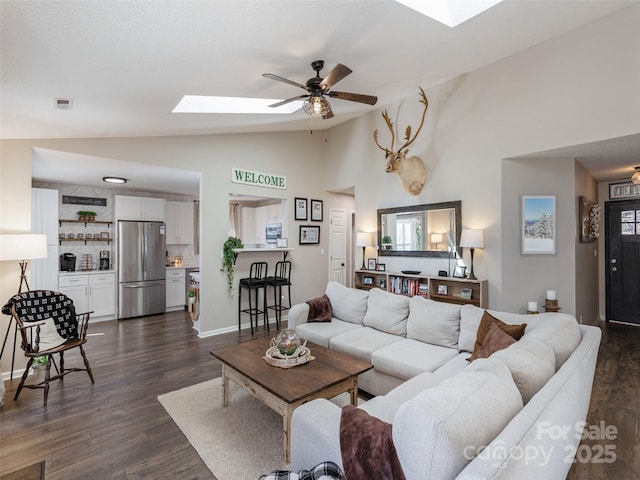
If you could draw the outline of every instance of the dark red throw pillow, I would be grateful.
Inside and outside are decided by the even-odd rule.
[[[306,302],[309,306],[308,322],[330,322],[332,317],[332,311],[330,302],[328,297],[325,293],[325,295],[309,300]]]

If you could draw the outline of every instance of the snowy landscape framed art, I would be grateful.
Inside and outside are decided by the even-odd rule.
[[[522,248],[521,253],[524,255],[540,255],[549,254],[551,255],[556,253],[556,195],[547,195],[545,196],[522,196],[522,207],[521,226]]]

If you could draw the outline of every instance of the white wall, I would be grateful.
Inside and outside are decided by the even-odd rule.
[[[511,275],[503,276],[510,267],[504,264],[504,258],[519,253],[519,242],[507,245],[502,243],[518,225],[501,216],[504,203],[502,185],[509,180],[503,178],[502,160],[518,156],[533,156],[535,152],[633,134],[640,132],[640,62],[628,53],[640,49],[637,26],[640,22],[640,5],[622,10],[610,16],[476,71],[442,84],[426,91],[430,104],[424,129],[409,151],[423,159],[427,167],[427,182],[421,194],[415,198],[402,191],[396,179],[384,172],[384,155],[373,142],[372,132],[379,128],[382,145],[390,138],[379,110],[332,129],[328,135],[328,188],[355,184],[358,230],[372,230],[376,223],[376,210],[383,207],[462,200],[462,222],[464,228],[484,228],[486,249],[476,250],[475,263],[476,277],[489,280],[489,303],[492,309],[519,307],[537,292],[520,292]],[[401,136],[407,123],[417,128],[420,114],[416,84],[416,95],[388,108]],[[441,266],[438,260],[411,259],[411,267],[434,275]],[[545,274],[549,279],[575,275],[574,270],[564,271],[566,264],[552,264]],[[569,219],[574,213],[574,197],[562,194],[561,212],[567,209]],[[389,257],[386,268],[396,270],[407,267],[407,260]],[[575,311],[575,294],[571,288],[566,294],[567,308]],[[567,177],[559,190],[575,189],[575,177]],[[573,234],[563,239],[573,244]]]

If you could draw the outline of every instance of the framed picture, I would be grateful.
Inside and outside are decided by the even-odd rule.
[[[100,238],[104,240],[105,239],[109,239],[109,232],[100,232]]]
[[[528,196],[524,195],[522,199],[521,230],[521,252],[523,255],[536,254],[556,254],[556,195],[538,196]]]
[[[378,271],[382,271],[382,272],[386,271],[386,264],[381,263],[377,263],[375,269]]]
[[[439,285],[438,286],[438,294],[441,295],[447,295],[448,291],[447,285],[441,284]]]
[[[374,281],[373,277],[363,277],[363,284],[366,285],[373,285],[373,281]]]
[[[462,288],[460,292],[460,297],[467,299],[471,299],[472,297],[472,289],[470,288]]]
[[[458,278],[465,278],[466,268],[466,266],[456,266],[453,272],[453,277]]]
[[[311,221],[323,221],[323,201],[321,200],[317,200],[311,199]]]
[[[266,244],[277,244],[277,239],[281,237],[282,233],[282,223],[274,223],[272,224],[266,224],[265,231]]]
[[[370,270],[376,270],[377,261],[376,258],[368,258],[367,261],[367,269]]]
[[[320,244],[320,226],[313,226],[309,225],[305,226],[301,225],[300,227],[299,242],[300,245],[313,244]]]
[[[381,289],[385,289],[386,287],[386,282],[384,278],[381,278],[379,281],[379,286]]]
[[[307,199],[295,197],[295,220],[302,220],[306,221],[308,219],[307,210]]]
[[[276,247],[279,248],[287,248],[288,245],[287,238],[279,238],[277,239],[276,240]]]

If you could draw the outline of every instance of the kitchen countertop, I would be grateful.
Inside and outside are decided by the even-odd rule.
[[[112,273],[116,273],[116,270],[111,269],[109,270],[104,270],[94,269],[92,270],[87,270],[65,271],[59,271],[59,275],[62,276],[68,275],[89,274],[97,274]]]
[[[167,266],[166,269],[186,269],[199,268],[199,265],[185,265],[181,266]]]

